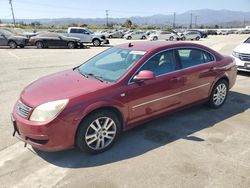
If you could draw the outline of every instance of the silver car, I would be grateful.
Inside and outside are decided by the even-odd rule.
[[[153,33],[148,36],[148,39],[152,41],[152,40],[156,41],[154,40],[168,40],[172,41],[172,40],[176,39],[176,34],[173,33],[168,31],[158,31],[160,32]]]
[[[199,32],[193,31],[187,31],[185,32],[178,37],[180,40],[200,40],[201,36]]]
[[[136,32],[129,33],[125,35],[124,34],[124,38],[128,40],[135,39],[135,40],[138,39],[136,40],[140,39],[144,39],[142,40],[146,39],[146,33],[142,31],[134,31]]]

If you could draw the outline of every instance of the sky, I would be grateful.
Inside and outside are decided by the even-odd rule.
[[[239,11],[246,11],[250,12],[250,0],[12,0],[15,16],[16,18],[25,19],[50,18],[103,18],[107,16],[105,10],[109,10],[109,17],[120,17],[143,16],[150,16],[156,14],[173,14],[173,12],[180,13],[191,10],[204,9],[212,9],[216,10],[225,9]],[[0,19],[12,19],[11,12],[9,0],[0,0]]]

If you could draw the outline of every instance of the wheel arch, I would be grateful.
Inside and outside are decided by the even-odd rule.
[[[82,122],[89,116],[94,113],[99,112],[97,111],[107,110],[111,111],[116,114],[121,124],[121,132],[124,129],[125,123],[124,115],[123,114],[119,108],[120,107],[108,105],[100,105],[94,107],[94,109],[92,104],[89,108],[88,106],[81,115],[77,124],[74,135],[75,139],[75,143],[76,143],[77,133],[79,129]]]
[[[210,96],[213,89],[216,84],[221,80],[225,80],[228,84],[229,87],[230,83],[230,82],[227,74],[225,74],[221,76],[216,79],[213,83],[210,88],[209,95]]]

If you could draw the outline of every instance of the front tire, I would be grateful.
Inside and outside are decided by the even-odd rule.
[[[76,46],[77,45],[73,42],[68,42],[67,46],[68,46],[69,49],[74,49]]]
[[[159,38],[155,36],[154,38],[153,36],[153,41],[159,40],[157,39]]]
[[[36,46],[39,50],[40,49],[44,48],[44,46],[43,42],[39,41],[37,43],[36,41]]]
[[[101,41],[98,39],[94,39],[93,41],[93,45],[96,46],[100,46],[101,45]]]
[[[229,88],[228,83],[226,80],[222,79],[223,80],[219,80],[214,86],[210,95],[210,98],[208,103],[209,107],[213,108],[217,109],[215,108],[220,108],[225,103],[228,93]]]
[[[121,124],[116,114],[111,111],[107,110],[100,110],[102,111],[98,111],[91,114],[83,120],[77,132],[76,143],[78,147],[82,150],[92,154],[96,154],[101,153],[107,150],[112,147],[113,143],[114,144],[118,137],[121,129]]]
[[[174,39],[174,37],[172,36],[168,39],[171,41],[175,40]]]
[[[195,39],[198,41],[199,39],[200,41],[200,37],[198,35]]]
[[[143,35],[141,39],[144,40],[147,38],[144,36]]]

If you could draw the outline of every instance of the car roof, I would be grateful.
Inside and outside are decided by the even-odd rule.
[[[161,50],[174,48],[181,47],[194,47],[202,49],[207,51],[211,53],[216,56],[217,61],[218,60],[222,58],[222,55],[215,51],[207,47],[200,44],[189,42],[171,41],[142,41],[140,42],[133,42],[122,44],[115,46],[117,48],[131,49],[134,50],[151,52]]]

